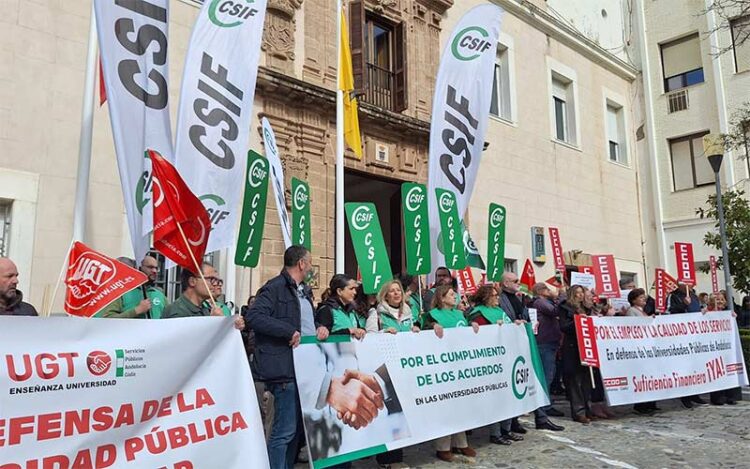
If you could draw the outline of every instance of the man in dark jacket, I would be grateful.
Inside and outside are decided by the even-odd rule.
[[[559,315],[556,304],[552,299],[552,293],[546,283],[542,282],[537,282],[532,288],[534,299],[531,304],[531,307],[537,310],[537,315],[539,324],[536,339],[545,374],[547,389],[549,390],[556,371],[556,358],[562,335],[559,324]],[[544,409],[547,415],[561,417],[565,414],[554,408],[550,405]]]
[[[301,426],[301,417],[299,413],[299,397],[296,387],[292,349],[298,346],[302,336],[316,335],[319,340],[326,340],[329,330],[315,325],[312,299],[305,287],[304,280],[312,269],[310,252],[302,246],[290,246],[284,253],[284,268],[278,276],[271,279],[260,289],[252,306],[246,310],[248,327],[255,332],[255,350],[252,367],[255,380],[264,383],[266,388],[274,397],[274,422],[267,442],[270,466],[275,469],[293,468]]]
[[[678,282],[678,288],[673,291],[669,297],[669,310],[670,314],[677,314],[701,312],[701,308],[700,301],[695,293],[694,289],[682,282]],[[693,404],[706,404],[707,402],[698,395],[682,397],[681,400],[683,406],[689,409],[693,407]]]
[[[521,321],[530,322],[528,310],[518,296],[520,283],[517,274],[510,272],[505,272],[502,277],[500,300],[500,306],[510,318],[513,322]],[[563,431],[564,427],[557,425],[550,421],[544,409],[540,408],[534,411],[535,417],[535,425],[537,429],[543,429],[555,431]],[[513,418],[511,426],[511,432],[524,434],[528,431],[519,423],[517,418]]]
[[[23,297],[21,291],[17,290],[18,280],[18,271],[16,266],[9,258],[0,258],[0,316],[4,315],[17,316],[39,316],[34,307],[30,304],[22,301]]]

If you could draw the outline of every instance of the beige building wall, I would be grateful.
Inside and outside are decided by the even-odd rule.
[[[517,260],[519,270],[527,258],[532,258],[530,226],[546,227],[557,226],[560,231],[563,250],[594,254],[614,254],[618,270],[636,274],[641,285],[646,281],[642,245],[638,182],[636,177],[638,158],[634,124],[634,109],[640,106],[634,91],[635,69],[607,54],[601,59],[594,45],[578,37],[570,37],[554,27],[554,18],[550,15],[551,27],[537,14],[525,14],[528,10],[516,8],[517,1],[497,1],[509,12],[503,17],[501,44],[511,51],[512,94],[516,102],[510,121],[491,117],[486,138],[489,146],[482,156],[481,169],[470,207],[470,229],[482,252],[486,252],[487,212],[490,201],[507,207],[507,228],[506,258]],[[576,145],[561,143],[555,139],[551,106],[550,75],[553,70],[566,73],[572,79],[576,92],[576,119],[580,137]],[[623,106],[627,141],[627,164],[609,162],[605,121],[606,99]],[[547,279],[555,273],[550,243],[546,240],[547,261],[535,266],[537,280]],[[466,2],[452,7],[448,20],[454,22],[476,2]],[[446,27],[442,42],[451,27]]]
[[[707,262],[710,255],[720,255],[720,253],[703,245],[703,238],[706,232],[713,230],[714,221],[701,220],[696,214],[696,209],[705,206],[707,197],[715,193],[714,184],[680,191],[674,189],[669,140],[700,132],[723,133],[727,131],[727,123],[736,109],[750,98],[750,74],[746,72],[735,73],[733,52],[717,55],[718,50],[732,45],[730,31],[725,27],[713,33],[712,21],[720,20],[702,13],[707,8],[704,0],[688,0],[680,2],[653,2],[640,0],[637,8],[642,8],[644,26],[641,37],[645,46],[644,60],[648,65],[652,100],[645,100],[653,115],[653,128],[646,129],[656,148],[655,167],[658,173],[665,244],[665,267],[674,274],[676,267],[673,244],[677,241],[693,242],[696,262]],[[688,109],[672,113],[668,112],[668,95],[664,89],[660,45],[695,33],[699,34],[701,55],[705,82],[685,88],[689,99]],[[748,175],[747,162],[738,158],[741,154],[733,153],[725,156],[721,174],[723,188],[746,187]],[[710,276],[698,273],[698,291],[711,291]],[[724,284],[723,274],[719,271],[719,282],[722,289]],[[653,201],[658,204],[656,193]]]
[[[493,119],[489,126],[481,173],[469,213],[470,230],[484,252],[488,202],[504,203],[510,215],[507,256],[521,265],[530,254],[530,226],[559,226],[565,250],[615,254],[619,270],[644,275],[637,172],[641,142],[634,139],[639,95],[633,92],[635,70],[555,22],[523,14],[516,0],[497,0],[510,11],[503,22],[503,39],[513,54],[515,112],[510,122]],[[91,4],[89,0],[1,0],[5,14],[0,18],[0,143],[0,199],[13,202],[9,256],[19,263],[22,290],[38,307],[59,276],[71,238],[84,72]],[[286,182],[294,176],[309,180],[312,190],[313,254],[323,284],[334,270],[334,96],[336,55],[334,2],[326,0],[269,0],[251,135],[251,148],[262,150],[259,129],[260,116],[267,116],[274,126],[284,160]],[[347,153],[346,168],[396,181],[427,181],[429,123],[435,75],[442,46],[457,20],[475,2],[443,0],[399,0],[388,3],[366,0],[365,7],[395,22],[406,23],[408,104],[404,112],[392,112],[363,103],[360,114],[366,156],[359,162]],[[93,247],[114,256],[131,253],[107,107],[96,107],[86,241]],[[275,205],[270,197],[260,266],[256,269],[234,269],[226,254],[219,257],[220,266],[240,302],[280,269],[283,246]],[[553,68],[575,76],[578,145],[573,147],[553,142],[549,75]],[[170,106],[175,123],[184,58],[199,4],[190,0],[170,1]],[[628,163],[623,165],[608,162],[604,119],[606,98],[618,101],[626,115]],[[547,263],[536,266],[539,279],[552,276],[552,259],[547,241]],[[376,147],[386,146],[391,157],[386,164],[375,159]],[[63,293],[61,287],[54,309],[61,310]]]

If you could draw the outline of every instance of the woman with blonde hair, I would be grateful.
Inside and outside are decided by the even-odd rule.
[[[443,338],[443,329],[467,326],[467,322],[462,311],[456,309],[458,301],[456,293],[451,285],[441,285],[435,289],[430,311],[424,315],[423,321],[425,329],[434,329],[437,336]],[[460,432],[455,434],[442,437],[436,440],[436,455],[438,459],[448,462],[453,462],[453,452],[469,457],[476,457],[477,453],[468,443],[465,432]],[[473,331],[478,332],[480,326],[476,323],[472,323]]]
[[[407,303],[401,283],[397,280],[392,280],[385,283],[381,288],[377,296],[378,304],[377,308],[378,326],[379,331],[391,333],[406,332],[412,331],[418,333],[420,329],[416,323],[410,307]]]

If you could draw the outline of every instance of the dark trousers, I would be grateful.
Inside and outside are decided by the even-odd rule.
[[[570,402],[572,416],[585,416],[589,411],[589,403],[592,389],[589,368],[578,365],[573,372],[573,370],[564,374],[563,378],[566,389],[567,396]]]
[[[299,427],[301,420],[301,415],[299,409],[299,401],[295,382],[268,384],[266,389],[274,395],[274,413],[275,417],[267,444],[270,467],[274,469],[293,469],[298,449]]]
[[[403,449],[397,449],[396,450],[388,451],[384,453],[381,453],[376,456],[376,462],[381,465],[392,464],[403,462]]]

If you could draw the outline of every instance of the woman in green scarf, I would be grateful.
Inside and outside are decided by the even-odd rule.
[[[391,333],[406,332],[419,332],[420,330],[414,319],[413,313],[410,306],[406,301],[401,283],[397,280],[391,280],[383,285],[377,297],[378,301],[377,311],[379,327],[380,331]]]
[[[449,328],[469,326],[462,311],[456,309],[457,303],[456,293],[450,285],[442,285],[436,288],[430,311],[424,317],[424,329],[434,329],[437,336],[442,338],[444,329]],[[469,457],[476,457],[477,452],[469,446],[465,432],[461,432],[443,437],[436,439],[436,455],[438,459],[448,462],[453,462],[453,451],[457,452]],[[475,332],[478,332],[478,324],[472,323]]]
[[[365,336],[365,321],[353,307],[357,289],[356,281],[347,275],[341,274],[335,274],[329,284],[328,296],[324,302],[320,304],[316,312],[316,321],[322,326],[326,327],[331,334],[350,334],[359,340]]]

